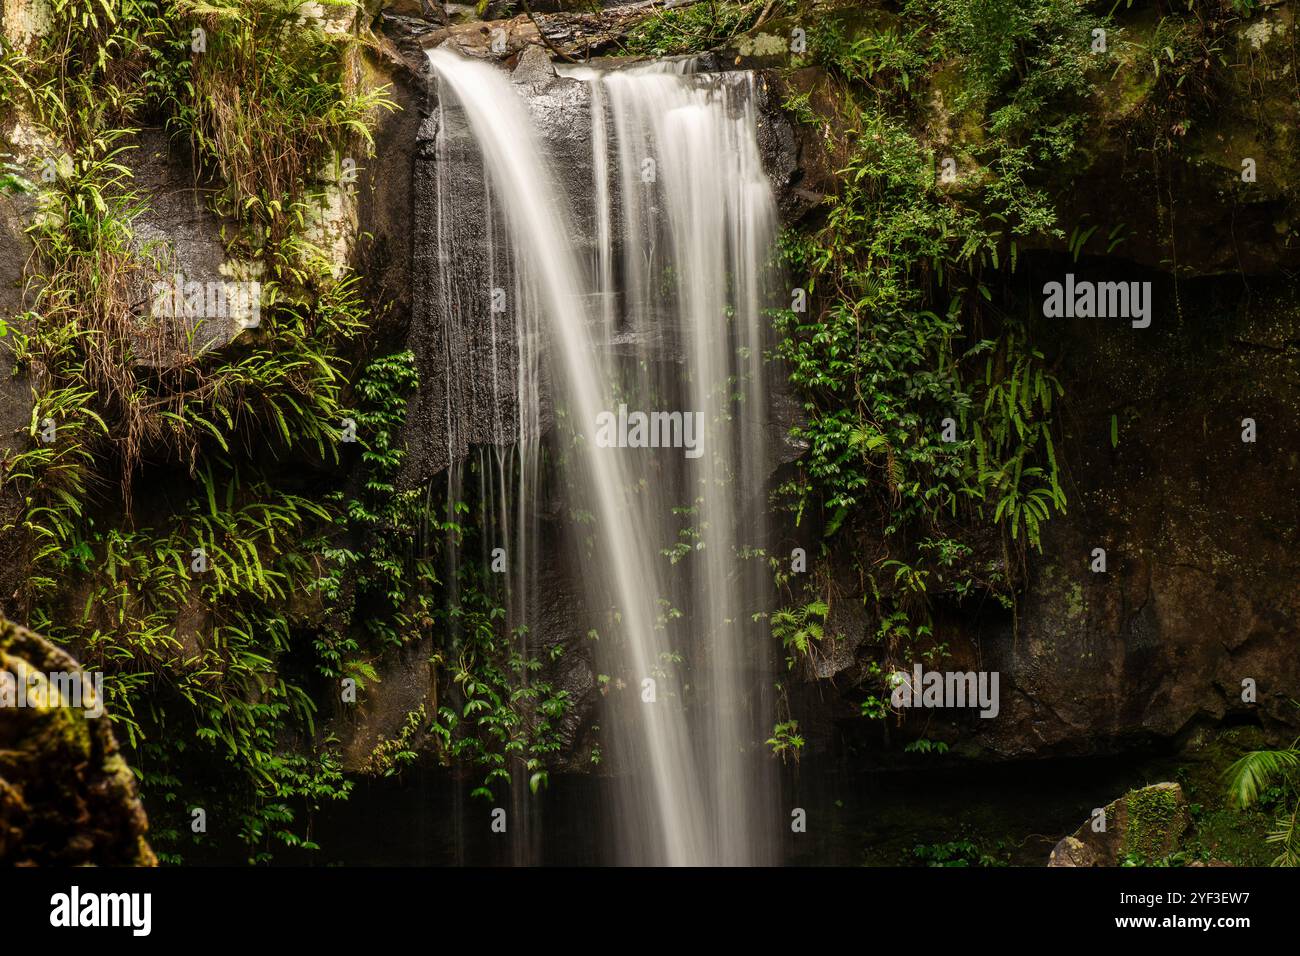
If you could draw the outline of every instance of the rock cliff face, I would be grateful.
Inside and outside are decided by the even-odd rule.
[[[457,45],[447,31],[419,35],[417,47],[406,28],[390,38],[406,115],[388,121],[379,135],[384,188],[370,202],[363,227],[392,250],[403,230],[410,238],[410,269],[394,264],[391,269],[410,328],[408,341],[420,362],[422,389],[413,404],[404,441],[411,453],[405,481],[417,485],[466,457],[471,446],[512,442],[518,417],[517,397],[513,393],[515,328],[508,326],[492,327],[479,319],[491,290],[470,286],[479,274],[476,260],[466,263],[457,275],[448,252],[488,249],[486,237],[468,233],[459,225],[456,204],[478,204],[483,194],[482,170],[475,146],[456,107],[439,112],[436,79],[430,76],[422,50],[436,43]],[[591,157],[591,105],[588,85],[557,73],[546,48],[535,42],[493,53],[488,40],[465,54],[499,62],[522,89],[567,193],[577,197],[590,195],[594,188]],[[796,195],[800,144],[790,120],[782,110],[776,78],[763,73],[757,85],[761,152],[784,210],[806,210],[807,202]],[[595,224],[590,215],[575,217],[576,234],[565,238],[583,254],[594,246]],[[778,403],[792,422],[789,390],[779,388]],[[549,396],[543,389],[542,427],[552,426]],[[444,176],[445,210],[436,209],[438,175]],[[488,23],[472,35],[486,39],[497,25]],[[413,107],[423,119],[416,127],[409,113]],[[405,209],[391,199],[410,196]],[[438,156],[440,136],[445,153]],[[591,212],[588,204],[575,207]]]
[[[1069,475],[1070,512],[1050,522],[1041,556],[1031,557],[1016,614],[961,607],[941,609],[941,626],[957,665],[999,670],[1004,684],[1001,717],[926,730],[989,756],[1015,757],[1114,751],[1178,736],[1201,722],[1245,718],[1281,732],[1297,719],[1287,701],[1300,687],[1294,648],[1300,611],[1294,587],[1300,477],[1296,467],[1299,343],[1293,290],[1285,277],[1294,266],[1291,132],[1296,105],[1285,97],[1261,105],[1249,92],[1283,66],[1286,49],[1268,47],[1292,36],[1292,12],[1282,3],[1224,39],[1225,50],[1247,69],[1228,71],[1236,90],[1208,123],[1156,149],[1140,150],[1133,137],[1153,134],[1141,119],[1160,115],[1153,87],[1119,89],[1095,102],[1089,145],[1054,185],[1063,222],[1125,223],[1127,240],[1105,254],[1089,246],[1076,264],[1052,243],[1028,253],[1017,305],[1031,313],[1041,306],[1040,286],[1070,270],[1085,276],[1154,282],[1157,314],[1150,330],[1136,330],[1095,320],[1039,324],[1035,330],[1056,362],[1067,393],[1063,455]],[[487,436],[495,416],[484,408],[482,350],[415,296],[413,339],[434,384],[408,440],[437,446],[416,457],[424,477]],[[815,199],[835,188],[818,130],[795,126],[778,108],[784,91],[776,74],[763,73],[763,152],[787,223],[815,216]],[[804,717],[816,748],[862,739],[852,688],[863,678],[864,644],[876,624],[852,608],[861,598],[849,592],[833,612],[834,636],[818,671],[838,692],[808,689]],[[538,101],[573,182],[583,178],[588,105],[565,94],[566,80],[552,80]],[[923,135],[941,149],[960,124],[937,95]],[[433,174],[428,122],[414,147],[417,198]],[[1249,186],[1239,179],[1245,152],[1270,173]],[[1089,571],[1093,548],[1107,549],[1107,572]],[[1253,444],[1240,440],[1246,417],[1264,430]],[[790,82],[811,90],[821,81],[816,71],[805,71]],[[437,265],[416,252],[416,277]],[[414,234],[429,221],[416,198]],[[1241,699],[1247,679],[1258,688],[1254,703]],[[420,43],[448,42],[444,31],[422,35]],[[466,400],[447,402],[448,380]],[[507,68],[523,59],[507,46]],[[1126,28],[1134,35],[1151,26],[1139,21]],[[492,56],[484,43],[470,53]],[[416,249],[433,248],[425,235]]]
[[[23,283],[24,265],[32,251],[23,233],[24,219],[31,205],[27,202],[0,197],[0,315],[12,316],[20,314],[24,307]],[[31,391],[25,379],[15,372],[13,356],[9,350],[0,348],[0,461],[21,447],[23,433],[30,424],[32,405]],[[22,572],[22,565],[11,541],[0,533],[0,601],[17,590]],[[13,496],[0,494],[0,528],[12,521],[20,504]]]
[[[1199,721],[1255,720],[1278,734],[1295,725],[1300,668],[1295,656],[1300,606],[1295,574],[1300,518],[1300,435],[1296,289],[1283,279],[1224,282],[1203,278],[1158,285],[1171,305],[1142,337],[1081,327],[1070,330],[1056,342],[1069,376],[1070,414],[1065,447],[1074,492],[1070,514],[1051,528],[1020,608],[1018,641],[1005,628],[988,635],[985,654],[1014,681],[1003,717],[981,735],[997,751],[1010,754],[1089,750],[1176,736]],[[1269,433],[1252,443],[1241,440],[1247,418]],[[1107,550],[1106,573],[1089,570],[1094,547]],[[1112,447],[1109,431],[1111,416],[1117,420],[1118,440]]]
[[[940,613],[940,639],[950,642],[954,669],[993,670],[1002,675],[1001,712],[996,720],[930,721],[922,735],[1005,757],[1103,753],[1179,738],[1199,725],[1229,719],[1256,722],[1277,736],[1291,734],[1298,716],[1292,700],[1300,686],[1300,669],[1294,652],[1300,632],[1295,558],[1300,524],[1300,416],[1300,344],[1295,285],[1283,277],[1242,279],[1186,278],[1177,282],[1141,271],[1165,302],[1148,330],[1132,330],[1094,319],[1046,329],[1041,341],[1055,358],[1066,392],[1062,460],[1067,463],[1069,511],[1048,523],[1041,555],[1031,555],[1015,615],[990,608],[948,607]],[[859,658],[875,625],[860,612],[860,596],[849,590],[833,614],[836,634],[817,675],[844,689],[866,678]],[[1115,274],[1117,261],[1072,263],[1063,257],[1037,263],[1032,272],[1039,285],[1072,269]],[[809,701],[821,718],[813,735],[829,747],[837,712],[847,728],[856,709],[841,701],[829,712]],[[1241,440],[1247,419],[1262,430],[1254,443]],[[1091,571],[1098,547],[1106,552],[1106,572]],[[920,720],[905,724],[903,735],[922,734]]]
[[[1296,102],[1282,91],[1295,48],[1294,10],[1278,2],[1216,39],[1224,83],[1202,121],[1186,126],[1167,120],[1161,92],[1148,83],[1110,88],[1093,100],[1084,150],[1055,174],[1050,187],[1068,234],[1076,222],[1127,237],[1109,249],[1094,241],[1072,259],[1061,244],[1046,243],[1029,253],[1004,306],[1034,317],[1033,333],[1065,386],[1061,455],[1068,478],[1069,511],[1048,523],[1041,555],[1030,554],[1015,613],[966,605],[940,609],[937,640],[950,643],[954,667],[1000,671],[1003,703],[998,719],[948,723],[934,715],[905,721],[901,734],[946,740],[966,753],[997,758],[1114,752],[1159,741],[1176,741],[1199,725],[1230,719],[1257,723],[1278,736],[1293,732],[1300,715],[1291,702],[1300,686],[1295,650],[1300,628],[1296,550],[1300,543],[1300,319],[1296,302]],[[1156,311],[1149,329],[1133,329],[1122,319],[1042,319],[1043,286],[1070,273],[1096,281],[1151,282]],[[832,617],[834,636],[815,675],[843,690],[865,681],[865,645],[875,626],[858,608],[862,596],[848,582]],[[854,721],[856,707],[812,689],[805,702],[815,745],[831,748],[842,732],[869,751],[879,730]],[[945,110],[937,76],[934,104],[920,131],[938,155],[957,154],[962,180],[980,175],[956,143],[964,119]],[[1126,51],[1149,39],[1156,21],[1140,18],[1125,25]],[[830,190],[817,164],[806,165],[813,190]],[[1270,174],[1243,182],[1246,158]],[[818,76],[802,73],[792,82],[815,92]],[[1091,571],[1096,548],[1106,550],[1106,572]],[[1242,440],[1253,421],[1256,440]]]
[[[1097,319],[1037,326],[1068,394],[1061,454],[1069,476],[1069,513],[1048,523],[1042,555],[1031,557],[1015,614],[971,605],[940,608],[939,627],[957,665],[1002,673],[1000,719],[905,724],[903,735],[948,740],[970,755],[1000,758],[1121,750],[1229,718],[1257,721],[1270,730],[1294,727],[1298,713],[1286,702],[1300,694],[1300,592],[1295,588],[1300,515],[1300,316],[1291,276],[1297,265],[1295,42],[1294,5],[1269,2],[1258,17],[1223,39],[1231,83],[1208,124],[1181,130],[1142,125],[1158,113],[1155,87],[1118,87],[1096,102],[1088,148],[1053,184],[1063,222],[1127,223],[1126,242],[1108,251],[1099,236],[1075,263],[1060,242],[1025,251],[1022,284],[1007,293],[1019,309],[1037,310],[1042,285],[1066,273],[1153,282],[1157,305],[1152,326],[1142,331]],[[448,42],[470,55],[498,59],[528,84],[575,190],[589,177],[589,107],[580,84],[551,74],[537,25],[527,16],[492,22],[465,21],[468,12],[415,0],[366,4],[379,38],[365,65],[367,85],[391,84],[401,111],[380,118],[375,159],[362,172],[355,231],[344,244],[382,312],[373,337],[416,352],[423,386],[408,415],[406,487],[422,486],[481,445],[502,441],[500,423],[514,418],[514,397],[485,389],[496,359],[480,327],[438,308],[433,285],[444,268],[432,230],[438,107],[423,49]],[[41,784],[68,820],[103,819],[67,860],[143,861],[148,850],[110,735],[100,720],[71,742],[31,727],[32,738],[66,750],[69,779]],[[760,67],[761,148],[787,224],[815,222],[817,198],[836,189],[821,129],[797,125],[781,111],[786,81],[776,69],[784,39],[764,32],[704,65]],[[879,726],[856,719],[872,622],[850,581],[836,604],[822,662],[793,702],[813,748],[874,747]],[[409,712],[435,696],[426,643],[382,663],[384,703],[333,725],[352,766],[361,766],[377,742],[398,736]],[[220,268],[219,225],[187,200],[182,165],[144,150],[140,185],[159,194],[150,228],[206,271]],[[21,781],[21,762],[0,767],[0,859],[47,859],[52,845],[28,814],[38,791]],[[547,41],[566,53],[598,53],[650,7],[631,3],[601,17],[542,19]],[[21,311],[25,219],[31,208],[0,198],[0,315]],[[554,568],[539,629],[541,643],[581,646],[583,636],[566,613],[574,590],[570,569]],[[550,677],[581,705],[566,731],[577,747],[596,699],[594,673],[581,652],[564,656]],[[0,349],[0,451],[26,440],[31,389],[12,376]],[[957,141],[963,118],[946,110],[937,77],[934,113],[918,120],[936,149]],[[0,648],[44,668],[59,653],[27,633],[8,626]],[[42,4],[5,1],[6,35],[29,38],[42,22]],[[23,571],[0,541],[0,595],[9,596]],[[21,131],[5,117],[0,152],[22,153]],[[815,91],[822,78],[814,68],[788,78],[795,87]],[[1088,570],[1095,547],[1108,552],[1105,573]],[[466,195],[480,191],[452,152]],[[1255,159],[1257,181],[1241,182],[1242,160]],[[1257,425],[1255,442],[1240,439],[1247,418]],[[796,419],[797,401],[785,396],[787,425]],[[15,727],[0,723],[0,754]],[[1247,679],[1258,689],[1254,703],[1241,697]],[[503,31],[504,49],[492,51],[493,30]]]
[[[538,39],[492,51],[492,30],[533,30],[526,16],[505,24],[468,24],[461,30],[427,29],[389,17],[385,19],[384,57],[405,111],[385,120],[378,133],[376,185],[362,202],[362,227],[387,254],[380,272],[408,346],[416,354],[421,388],[411,401],[403,440],[408,452],[401,484],[421,488],[484,446],[512,444],[518,421],[516,330],[508,320],[496,325],[486,320],[490,290],[482,285],[482,257],[498,256],[501,275],[508,275],[505,248],[475,231],[485,186],[478,150],[455,103],[441,104],[423,50],[447,42],[469,55],[496,62],[521,89],[567,194],[578,198],[594,193],[590,86],[560,71]],[[573,570],[548,561],[542,570],[541,595],[532,629],[545,647],[563,646],[566,652],[544,667],[541,678],[568,692],[579,705],[563,731],[576,750],[572,763],[581,763],[582,739],[594,716],[596,676],[584,625],[572,611],[580,591]],[[809,202],[797,196],[800,141],[782,107],[776,74],[761,73],[755,87],[763,160],[784,211],[805,210]],[[773,382],[772,471],[796,457],[803,448],[788,437],[799,413],[797,396],[782,381]],[[385,706],[384,714],[365,712],[355,754],[400,730],[405,710]],[[563,238],[584,259],[595,246],[594,204],[574,202],[574,233]],[[402,694],[413,703],[422,699],[405,664],[382,674],[412,692]],[[661,328],[652,334],[665,344],[659,362],[676,363],[673,329]],[[549,383],[542,381],[540,419],[544,431],[554,426]],[[647,14],[646,4],[634,4],[613,15],[605,29]],[[556,540],[546,521],[559,505],[553,501],[543,507],[542,540]],[[505,234],[504,215],[497,209],[497,235]],[[699,68],[716,68],[718,59],[705,57]]]

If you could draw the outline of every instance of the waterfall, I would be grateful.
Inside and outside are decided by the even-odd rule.
[[[441,306],[461,322],[483,322],[489,290],[507,290],[508,309],[488,321],[513,320],[513,382],[497,404],[516,409],[515,442],[530,485],[514,496],[514,551],[546,560],[536,535],[538,443],[547,444],[567,525],[563,543],[582,570],[584,628],[591,631],[605,694],[601,723],[621,785],[612,812],[618,862],[675,865],[772,863],[784,822],[775,813],[774,775],[763,745],[773,719],[764,555],[767,454],[763,315],[776,222],[773,198],[759,158],[752,74],[693,74],[677,63],[613,70],[574,69],[546,84],[516,84],[500,69],[434,49],[428,54],[438,82],[437,215],[450,217],[436,228],[439,264],[456,278]],[[544,134],[557,115],[533,104],[540,85],[562,88],[564,102],[580,98],[589,112],[590,179],[564,184]],[[443,154],[456,134],[473,140],[483,178],[471,202],[464,194],[469,177]],[[651,434],[677,447],[637,447],[638,413],[646,416]],[[541,404],[554,403],[553,432],[543,441]],[[473,251],[454,235],[467,229],[482,237]],[[512,578],[514,591],[526,591],[532,579]],[[495,327],[489,368],[497,370]]]

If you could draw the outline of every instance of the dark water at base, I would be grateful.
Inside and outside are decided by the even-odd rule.
[[[785,773],[782,818],[771,821],[784,835],[784,860],[791,865],[924,865],[936,845],[959,844],[937,853],[947,859],[982,854],[1005,865],[1044,865],[1054,843],[1086,820],[1092,808],[1104,805],[1130,788],[1167,779],[1177,764],[1149,756],[1045,761],[926,770],[847,772],[804,764]],[[469,795],[477,781],[455,779],[443,770],[411,771],[399,778],[359,783],[348,802],[315,815],[311,838],[323,848],[309,855],[276,855],[279,863],[366,865],[501,866],[525,864],[582,866],[613,863],[612,833],[614,782],[607,778],[577,775],[552,777],[549,787],[512,807],[510,800],[490,801]],[[791,812],[797,808],[806,812],[807,832],[791,833]],[[506,834],[492,832],[493,807],[506,808]]]

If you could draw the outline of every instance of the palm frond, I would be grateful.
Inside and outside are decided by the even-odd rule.
[[[1261,793],[1285,774],[1300,765],[1300,752],[1293,748],[1284,750],[1265,750],[1249,752],[1231,765],[1225,772],[1231,802],[1236,806],[1246,808],[1258,802]]]

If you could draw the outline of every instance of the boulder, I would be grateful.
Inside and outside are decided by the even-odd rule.
[[[39,636],[0,617],[0,773],[0,865],[155,865],[156,859],[146,839],[148,823],[137,794],[135,778],[118,748],[99,691],[74,659]],[[65,680],[76,674],[81,698],[78,702]],[[16,694],[19,680],[36,690]]]
[[[1094,814],[1073,833],[1062,839],[1050,853],[1048,867],[1101,867],[1121,865],[1126,857],[1136,857],[1145,862],[1160,860],[1176,850],[1189,825],[1190,818],[1186,800],[1180,785],[1172,782],[1163,782],[1130,791]]]

